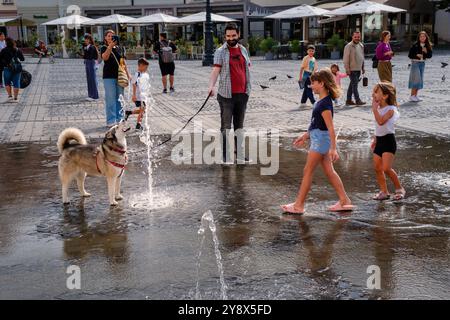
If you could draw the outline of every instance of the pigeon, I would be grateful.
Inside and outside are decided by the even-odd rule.
[[[411,66],[411,64],[408,64],[408,70]]]
[[[445,73],[442,77],[442,82],[444,82],[446,80]]]
[[[292,79],[293,77],[289,75],[287,75],[287,78]]]
[[[278,77],[276,76],[274,76],[270,78],[269,77],[269,82],[270,80],[274,80]]]
[[[270,87],[267,86],[261,85],[260,85],[260,87],[264,90]]]
[[[392,68],[396,66],[394,65],[392,65]]]
[[[441,63],[441,68],[446,68],[444,67],[448,66],[448,63],[442,62]]]

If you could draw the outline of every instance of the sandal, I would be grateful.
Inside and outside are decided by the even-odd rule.
[[[375,195],[375,196],[371,199],[380,201],[387,200],[390,198],[390,194],[385,193],[381,191],[379,193]]]
[[[304,214],[304,209],[303,211],[299,211],[294,208],[294,203],[290,203],[290,204],[280,206],[284,213],[291,214]]]
[[[356,208],[355,207],[354,205],[340,205],[342,204],[338,201],[335,205],[328,207],[329,211],[336,212],[348,211],[352,211]]]
[[[406,194],[406,192],[404,188],[400,188],[402,189],[396,189],[395,191],[395,195],[393,199],[394,201],[398,201],[404,199]]]

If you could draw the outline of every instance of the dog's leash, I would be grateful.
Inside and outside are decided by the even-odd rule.
[[[207,97],[203,104],[198,110],[186,123],[181,129],[177,131],[177,133],[165,140],[157,145],[152,147],[151,150],[152,150],[161,146],[167,143],[172,140],[172,138],[176,136],[183,131],[192,120],[192,119],[200,113],[206,105],[208,101],[211,96],[211,92],[210,92]]]

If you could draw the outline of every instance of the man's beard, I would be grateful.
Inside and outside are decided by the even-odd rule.
[[[238,41],[239,40],[235,39],[233,40],[228,40],[226,41],[229,46],[231,47],[235,47],[237,45]]]

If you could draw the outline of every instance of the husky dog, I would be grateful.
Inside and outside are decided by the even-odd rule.
[[[91,195],[84,189],[84,183],[86,175],[97,176],[105,176],[107,180],[109,199],[110,205],[114,206],[118,204],[117,200],[123,199],[120,190],[121,181],[127,160],[127,153],[126,133],[130,128],[126,128],[126,123],[123,121],[108,130],[105,135],[103,142],[99,145],[88,144],[84,135],[79,129],[73,128],[67,128],[60,134],[57,143],[58,150],[61,156],[58,165],[59,175],[62,186],[62,193],[63,203],[69,203],[68,194],[68,189],[71,182],[76,178],[79,191],[83,197],[88,197]]]

